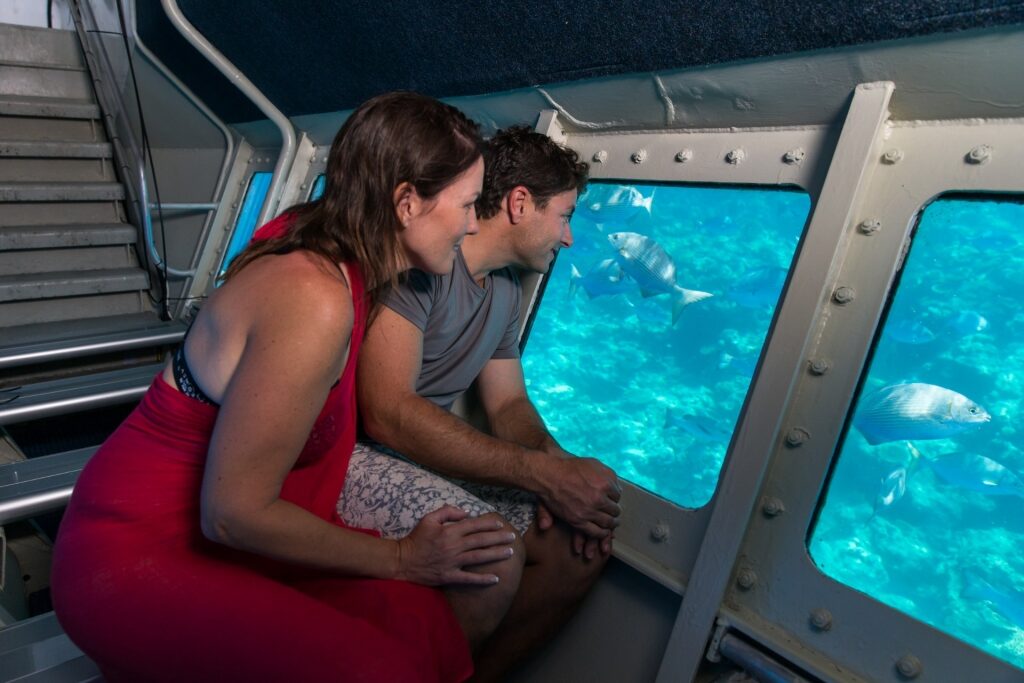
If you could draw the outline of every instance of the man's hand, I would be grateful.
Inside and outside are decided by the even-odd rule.
[[[575,555],[581,555],[589,560],[594,558],[599,551],[606,556],[611,553],[614,534],[610,535],[603,539],[589,538],[576,529],[572,531],[572,550]],[[555,518],[543,503],[538,502],[536,519],[539,531],[545,531],[551,528],[555,522]]]
[[[608,539],[610,549],[610,539],[613,529],[618,526],[621,510],[618,504],[621,495],[618,480],[614,472],[596,459],[569,456],[549,458],[545,460],[539,497],[549,511],[591,539]]]

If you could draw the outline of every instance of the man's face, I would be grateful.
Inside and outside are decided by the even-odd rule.
[[[542,208],[537,207],[532,198],[527,199],[529,207],[527,217],[521,228],[518,253],[521,266],[542,273],[548,272],[551,263],[560,248],[572,246],[573,240],[570,224],[577,200],[577,191],[573,189],[556,195]]]

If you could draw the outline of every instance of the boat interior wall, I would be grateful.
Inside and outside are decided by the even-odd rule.
[[[1024,92],[1024,73],[1014,66],[1024,62],[1024,28],[1005,27],[877,43],[866,46],[664,72],[607,77],[468,96],[447,98],[490,132],[509,125],[534,122],[539,111],[551,108],[559,112],[562,125],[571,131],[757,128],[806,125],[832,125],[842,120],[854,84],[890,80],[898,85],[890,107],[894,120],[1009,117],[1024,116],[1024,98],[1014,94]],[[328,145],[349,111],[325,112],[292,117],[293,123],[319,146]],[[279,135],[269,122],[262,120],[236,125],[237,130],[258,146],[279,145]]]
[[[613,558],[609,563],[601,579],[576,616],[535,656],[509,678],[510,683],[525,683],[567,681],[654,681],[657,675],[658,664],[664,653],[680,601],[679,596],[659,583],[646,577]],[[565,656],[576,652],[578,656]]]
[[[242,13],[231,3],[181,0],[180,7],[190,22],[289,116],[350,109],[376,93],[397,89],[415,89],[434,96],[453,97],[526,88],[530,86],[727,63],[925,35],[1024,22],[1024,6],[1008,0],[976,2],[831,3],[827,12],[809,0],[785,3],[688,3],[645,0],[624,5],[613,0],[546,2],[449,3],[442,7],[412,2],[380,4],[371,2],[327,3],[305,0],[284,4],[271,0],[250,1]],[[206,70],[179,69],[180,50],[160,22],[157,0],[138,1],[142,36],[175,72],[190,73],[189,85],[204,99],[222,102],[221,115],[230,122],[254,120],[251,109],[235,107],[233,98],[222,98],[223,80]],[[582,112],[581,120],[606,120],[598,109]],[[319,85],[323,73],[331,74],[332,88]],[[888,77],[869,75],[861,81]]]

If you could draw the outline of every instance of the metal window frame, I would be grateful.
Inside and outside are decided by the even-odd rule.
[[[837,129],[821,126],[639,132],[575,132],[565,127],[554,112],[542,112],[537,129],[575,149],[590,165],[592,179],[663,183],[749,185],[763,189],[778,186],[801,189],[809,194],[814,211],[838,137]],[[616,533],[615,554],[619,559],[682,595],[698,556],[716,502],[722,494],[722,478],[710,503],[698,509],[684,508],[625,481],[622,506],[628,511]],[[791,352],[789,360],[779,359],[754,378],[721,471],[728,472],[739,452],[745,415],[754,411],[749,402],[757,383],[766,383],[761,395],[775,391],[784,377],[794,375],[798,356]],[[530,273],[521,278],[526,308],[524,327],[527,331],[545,281],[544,276]],[[767,334],[770,339],[778,322],[776,318]],[[801,257],[802,244],[794,256],[794,265]],[[781,369],[787,365],[792,366],[788,374]]]
[[[575,133],[550,117],[544,127],[590,161],[593,179],[714,184],[795,185],[811,194],[812,212],[766,346],[711,503],[698,510],[683,509],[629,484],[624,494],[624,525],[617,533],[616,556],[642,572],[685,596],[657,680],[693,680],[713,633],[734,630],[826,681],[972,680],[1017,681],[1021,670],[823,575],[809,559],[806,538],[894,279],[920,212],[937,197],[948,192],[1024,192],[1024,119],[890,122],[891,82],[858,85],[842,125],[834,127],[608,133]],[[543,286],[543,276],[524,279],[525,298],[532,312]],[[846,286],[854,299],[841,304],[834,297],[837,288]],[[882,228],[860,227],[875,220]]]
[[[786,513],[778,516],[752,515],[741,549],[742,563],[734,572],[750,571],[760,578],[745,590],[733,582],[726,595],[722,619],[750,636],[768,642],[826,680],[906,681],[918,670],[920,680],[1020,681],[1024,671],[826,576],[815,567],[808,554],[807,538],[830,469],[834,466],[847,417],[873,345],[880,320],[920,215],[931,202],[945,194],[959,192],[1024,193],[1024,119],[894,122],[883,127],[878,152],[869,158],[859,193],[863,199],[845,227],[846,240],[834,281],[836,288],[846,287],[855,297],[843,305],[831,299],[822,305],[807,358],[828,361],[830,368],[825,374],[802,373],[786,411],[785,429],[814,424],[810,438],[796,449],[777,442],[762,493],[782,503]],[[877,221],[881,229],[860,229],[865,221]]]

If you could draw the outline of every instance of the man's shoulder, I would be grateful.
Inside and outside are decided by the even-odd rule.
[[[507,266],[490,273],[496,292],[504,290],[505,292],[517,297],[521,294],[519,276],[517,270],[511,266]]]

